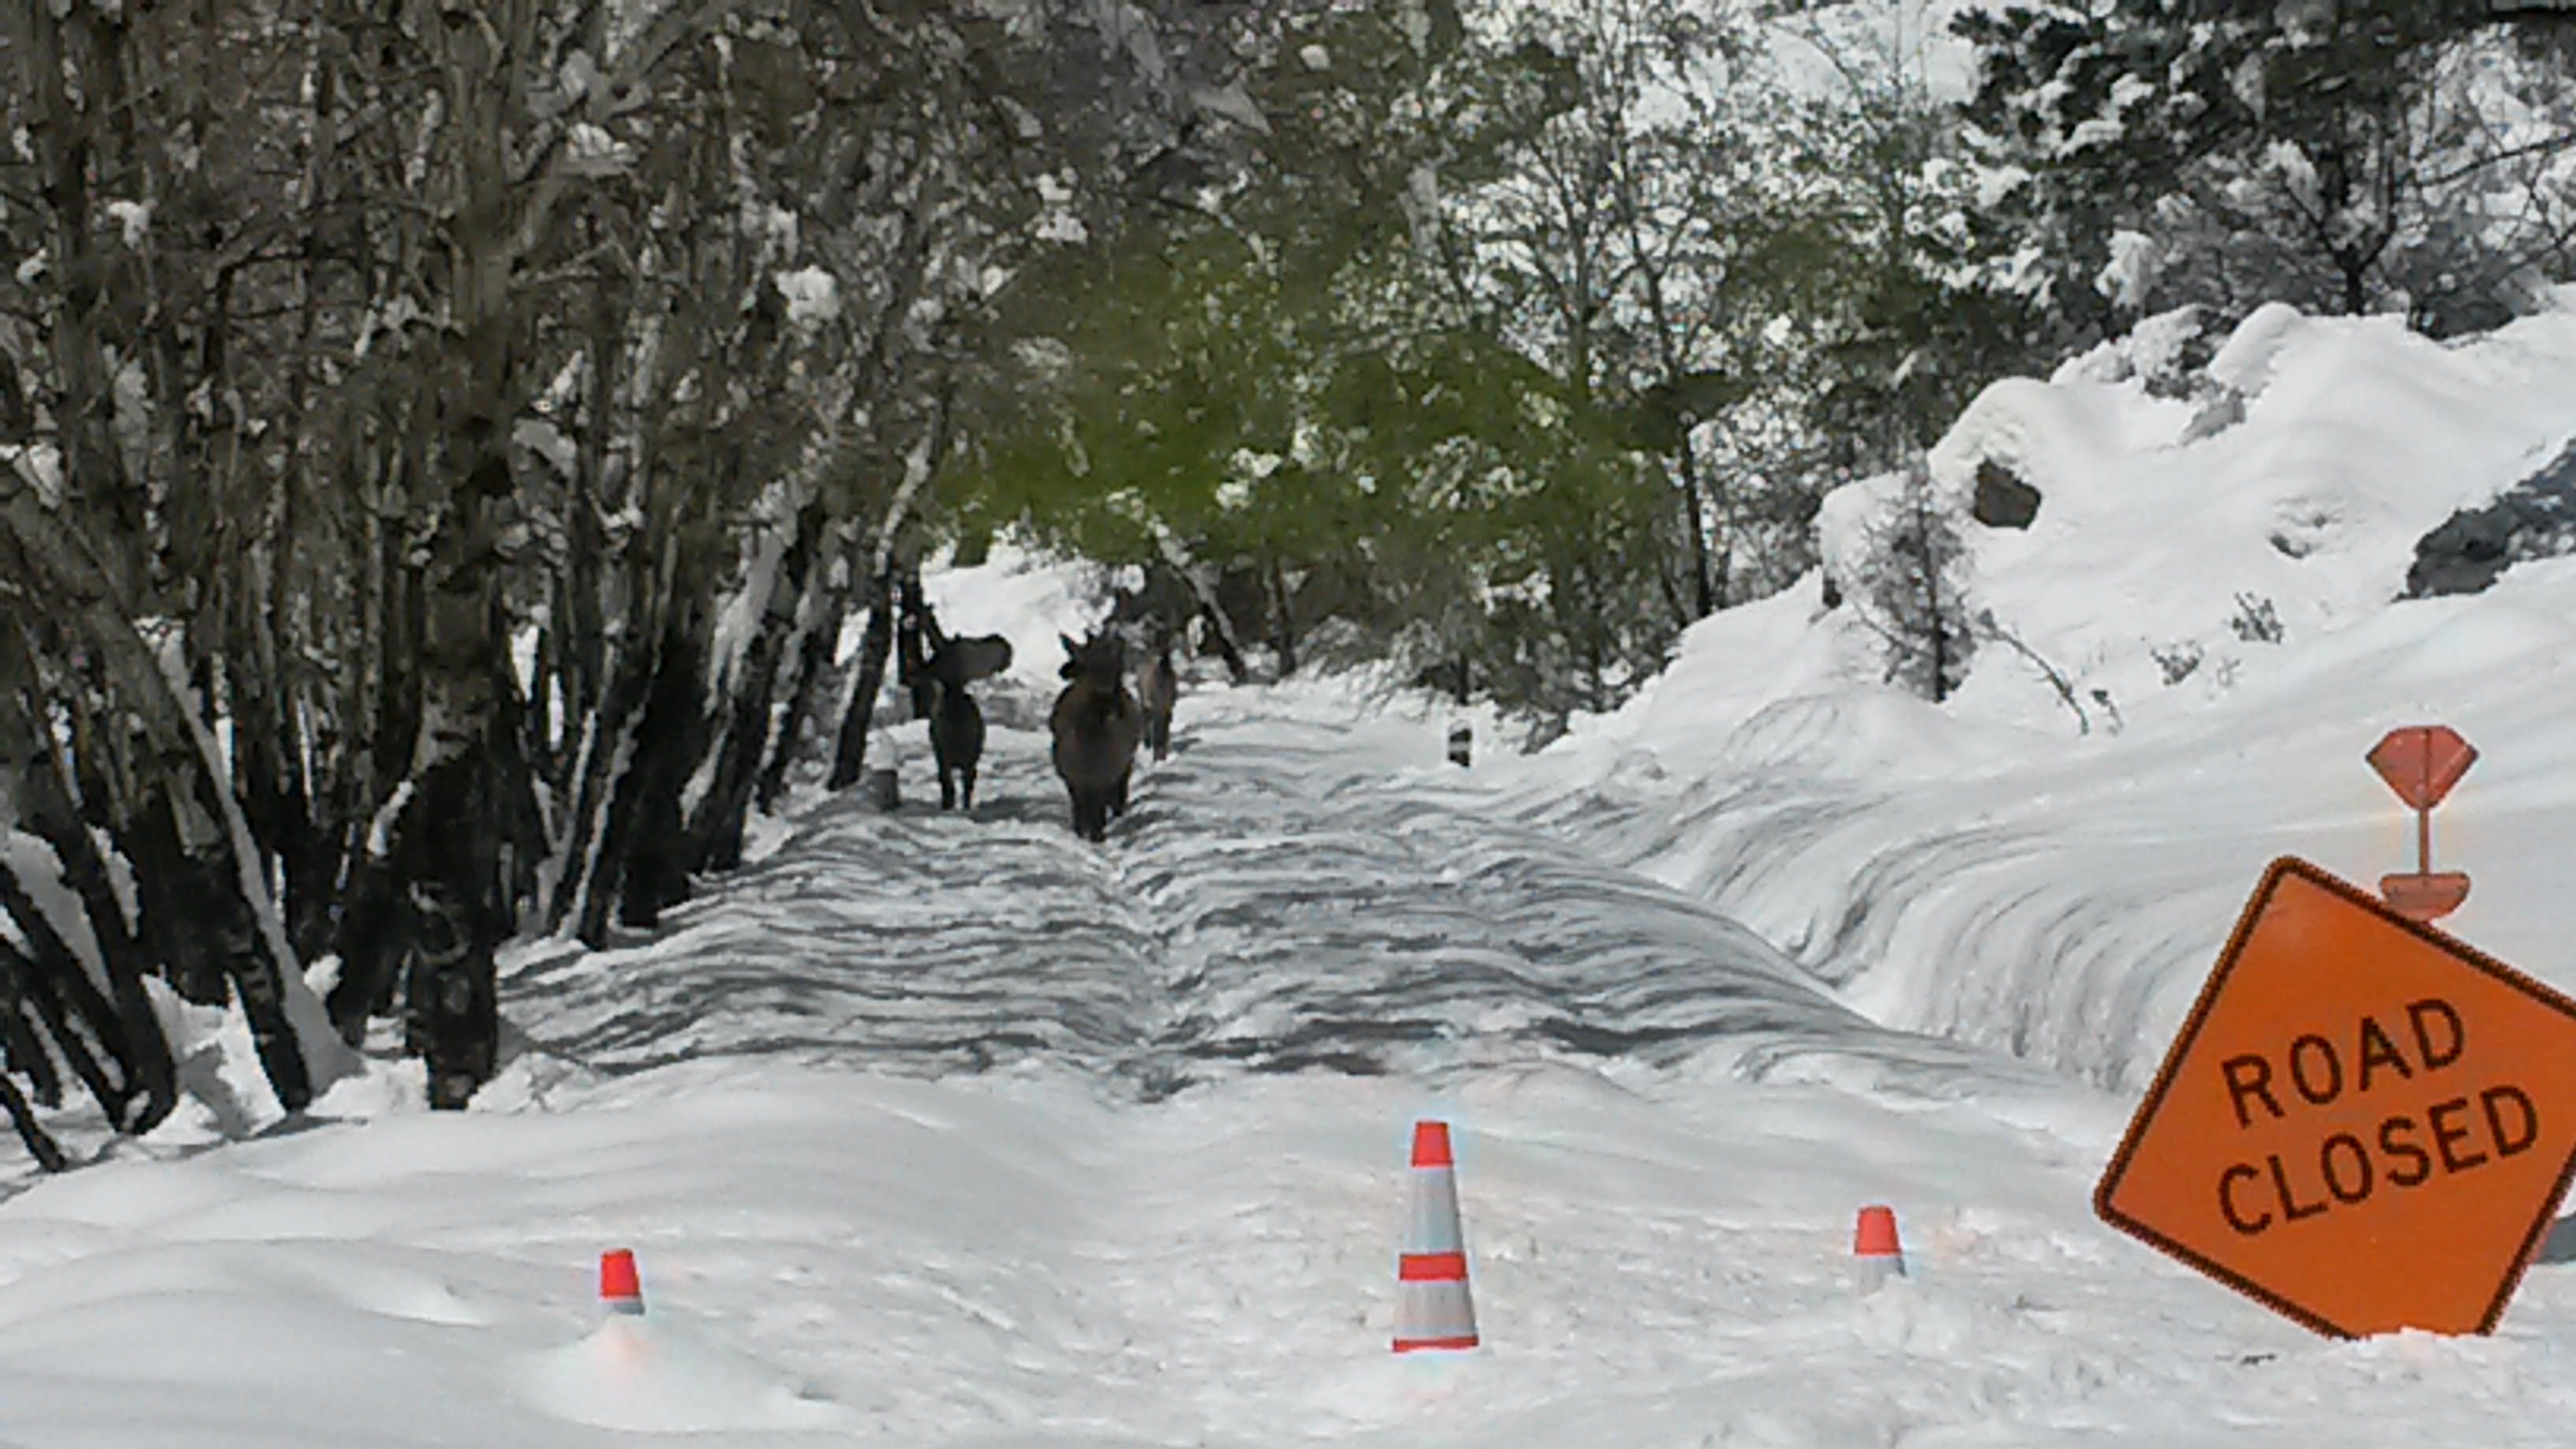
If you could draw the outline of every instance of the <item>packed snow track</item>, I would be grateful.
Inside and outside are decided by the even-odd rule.
[[[1482,1065],[1560,1055],[1668,1066],[1712,1052],[1757,1073],[1783,1058],[1831,1052],[1925,1078],[1992,1061],[1935,1040],[1883,1032],[1836,1003],[1779,952],[1706,906],[1537,832],[1505,827],[1440,789],[1446,765],[1390,770],[1407,752],[1432,761],[1433,731],[1317,711],[1282,719],[1274,701],[1262,716],[1205,710],[1168,761],[1140,768],[1130,812],[1101,847],[1077,841],[1038,734],[996,729],[975,810],[945,814],[921,799],[927,780],[891,815],[844,796],[808,808],[773,852],[669,916],[659,939],[621,950],[539,953],[505,983],[509,1011],[542,1050],[599,1071],[620,1072],[707,1056],[782,1053],[932,1075],[1039,1059],[1081,1066],[1150,1100],[1231,1070],[1443,1077]]]

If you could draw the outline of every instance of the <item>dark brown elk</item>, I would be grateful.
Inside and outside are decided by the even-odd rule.
[[[918,671],[930,722],[930,738],[939,778],[942,809],[972,808],[977,769],[987,736],[982,714],[966,686],[1009,669],[1013,654],[1008,641],[1000,635],[952,638],[940,632],[935,622],[925,620],[924,642],[929,650]]]
[[[1169,752],[1171,721],[1177,695],[1177,676],[1172,658],[1170,641],[1167,637],[1158,643],[1157,652],[1140,673],[1137,693],[1144,718],[1144,739],[1157,763],[1164,760]]]
[[[1124,815],[1135,750],[1143,731],[1143,714],[1124,682],[1125,662],[1123,643],[1114,635],[1096,634],[1079,643],[1060,635],[1069,659],[1059,672],[1069,682],[1055,701],[1050,718],[1053,764],[1069,790],[1075,834],[1095,842],[1104,839],[1109,818]]]

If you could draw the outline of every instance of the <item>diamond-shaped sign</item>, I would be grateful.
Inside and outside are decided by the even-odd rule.
[[[2418,810],[2428,810],[2437,805],[2477,759],[2477,752],[2465,739],[2445,725],[2403,727],[2391,731],[2369,753],[2366,759],[2407,805]]]
[[[2576,1002],[2441,932],[2405,919],[2366,893],[2301,860],[2281,858],[2267,870],[2096,1190],[2096,1211],[2110,1223],[2321,1332],[2350,1337],[2410,1327],[2449,1333],[2490,1331],[2500,1317],[2576,1166]]]

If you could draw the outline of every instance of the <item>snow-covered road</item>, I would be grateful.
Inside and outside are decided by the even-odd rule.
[[[663,939],[627,950],[539,953],[506,982],[512,1016],[544,1051],[599,1070],[621,1071],[706,1055],[776,1053],[934,1075],[1031,1059],[1079,1066],[1154,1099],[1215,1075],[1317,1069],[1442,1080],[1477,1067],[1560,1054],[1668,1066],[1708,1053],[1758,1072],[1787,1057],[1837,1053],[1917,1074],[2010,1069],[1945,1042],[1881,1031],[1833,1001],[1780,952],[1704,905],[1542,833],[1501,825],[1432,763],[1436,738],[1422,727],[1333,708],[1330,697],[1260,692],[1195,711],[1178,754],[1140,773],[1131,813],[1102,848],[1075,841],[1039,735],[995,729],[980,803],[970,818],[912,802],[888,816],[851,797],[814,805],[770,855],[670,916]]]
[[[523,1045],[471,1113],[421,1112],[416,1065],[380,1060],[291,1132],[227,1144],[174,1129],[0,1202],[0,1449],[590,1449],[624,1443],[906,1445],[906,1449],[1701,1448],[1723,1446],[2559,1445],[2576,1396],[2576,1273],[2537,1270],[2494,1339],[2324,1342],[2102,1228],[2086,1201],[2127,1101],[1972,1049],[1874,1027],[1722,916],[1549,834],[1493,821],[1484,789],[1437,761],[1437,733],[1320,690],[1208,693],[1186,712],[1188,750],[1142,780],[1132,817],[1100,848],[1073,841],[1034,736],[997,731],[988,803],[971,820],[808,800],[753,866],[676,915],[661,939],[592,955],[537,951],[516,963],[505,1001]],[[1408,1126],[1421,1115],[1452,1120],[1483,1350],[1463,1357],[1389,1354]],[[1847,1256],[1858,1206],[1895,1204],[1914,1277],[1866,1293]],[[600,1250],[637,1249],[650,1315],[607,1321],[591,1294]]]

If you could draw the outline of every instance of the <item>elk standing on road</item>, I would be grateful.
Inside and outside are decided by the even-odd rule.
[[[1171,654],[1171,643],[1167,637],[1159,642],[1156,654],[1141,671],[1138,688],[1139,701],[1144,716],[1145,740],[1157,762],[1165,759],[1169,749],[1171,720],[1177,696],[1177,677]]]
[[[1056,699],[1050,716],[1053,764],[1069,788],[1074,832],[1083,839],[1104,840],[1108,818],[1125,814],[1134,754],[1143,729],[1142,711],[1124,683],[1124,645],[1115,635],[1094,633],[1079,645],[1068,636],[1059,636],[1069,657],[1060,672],[1069,683]]]
[[[987,733],[980,709],[967,689],[969,651],[956,647],[960,641],[942,639],[922,667],[935,696],[930,713],[930,736],[938,773],[942,810],[972,808],[977,769]]]

